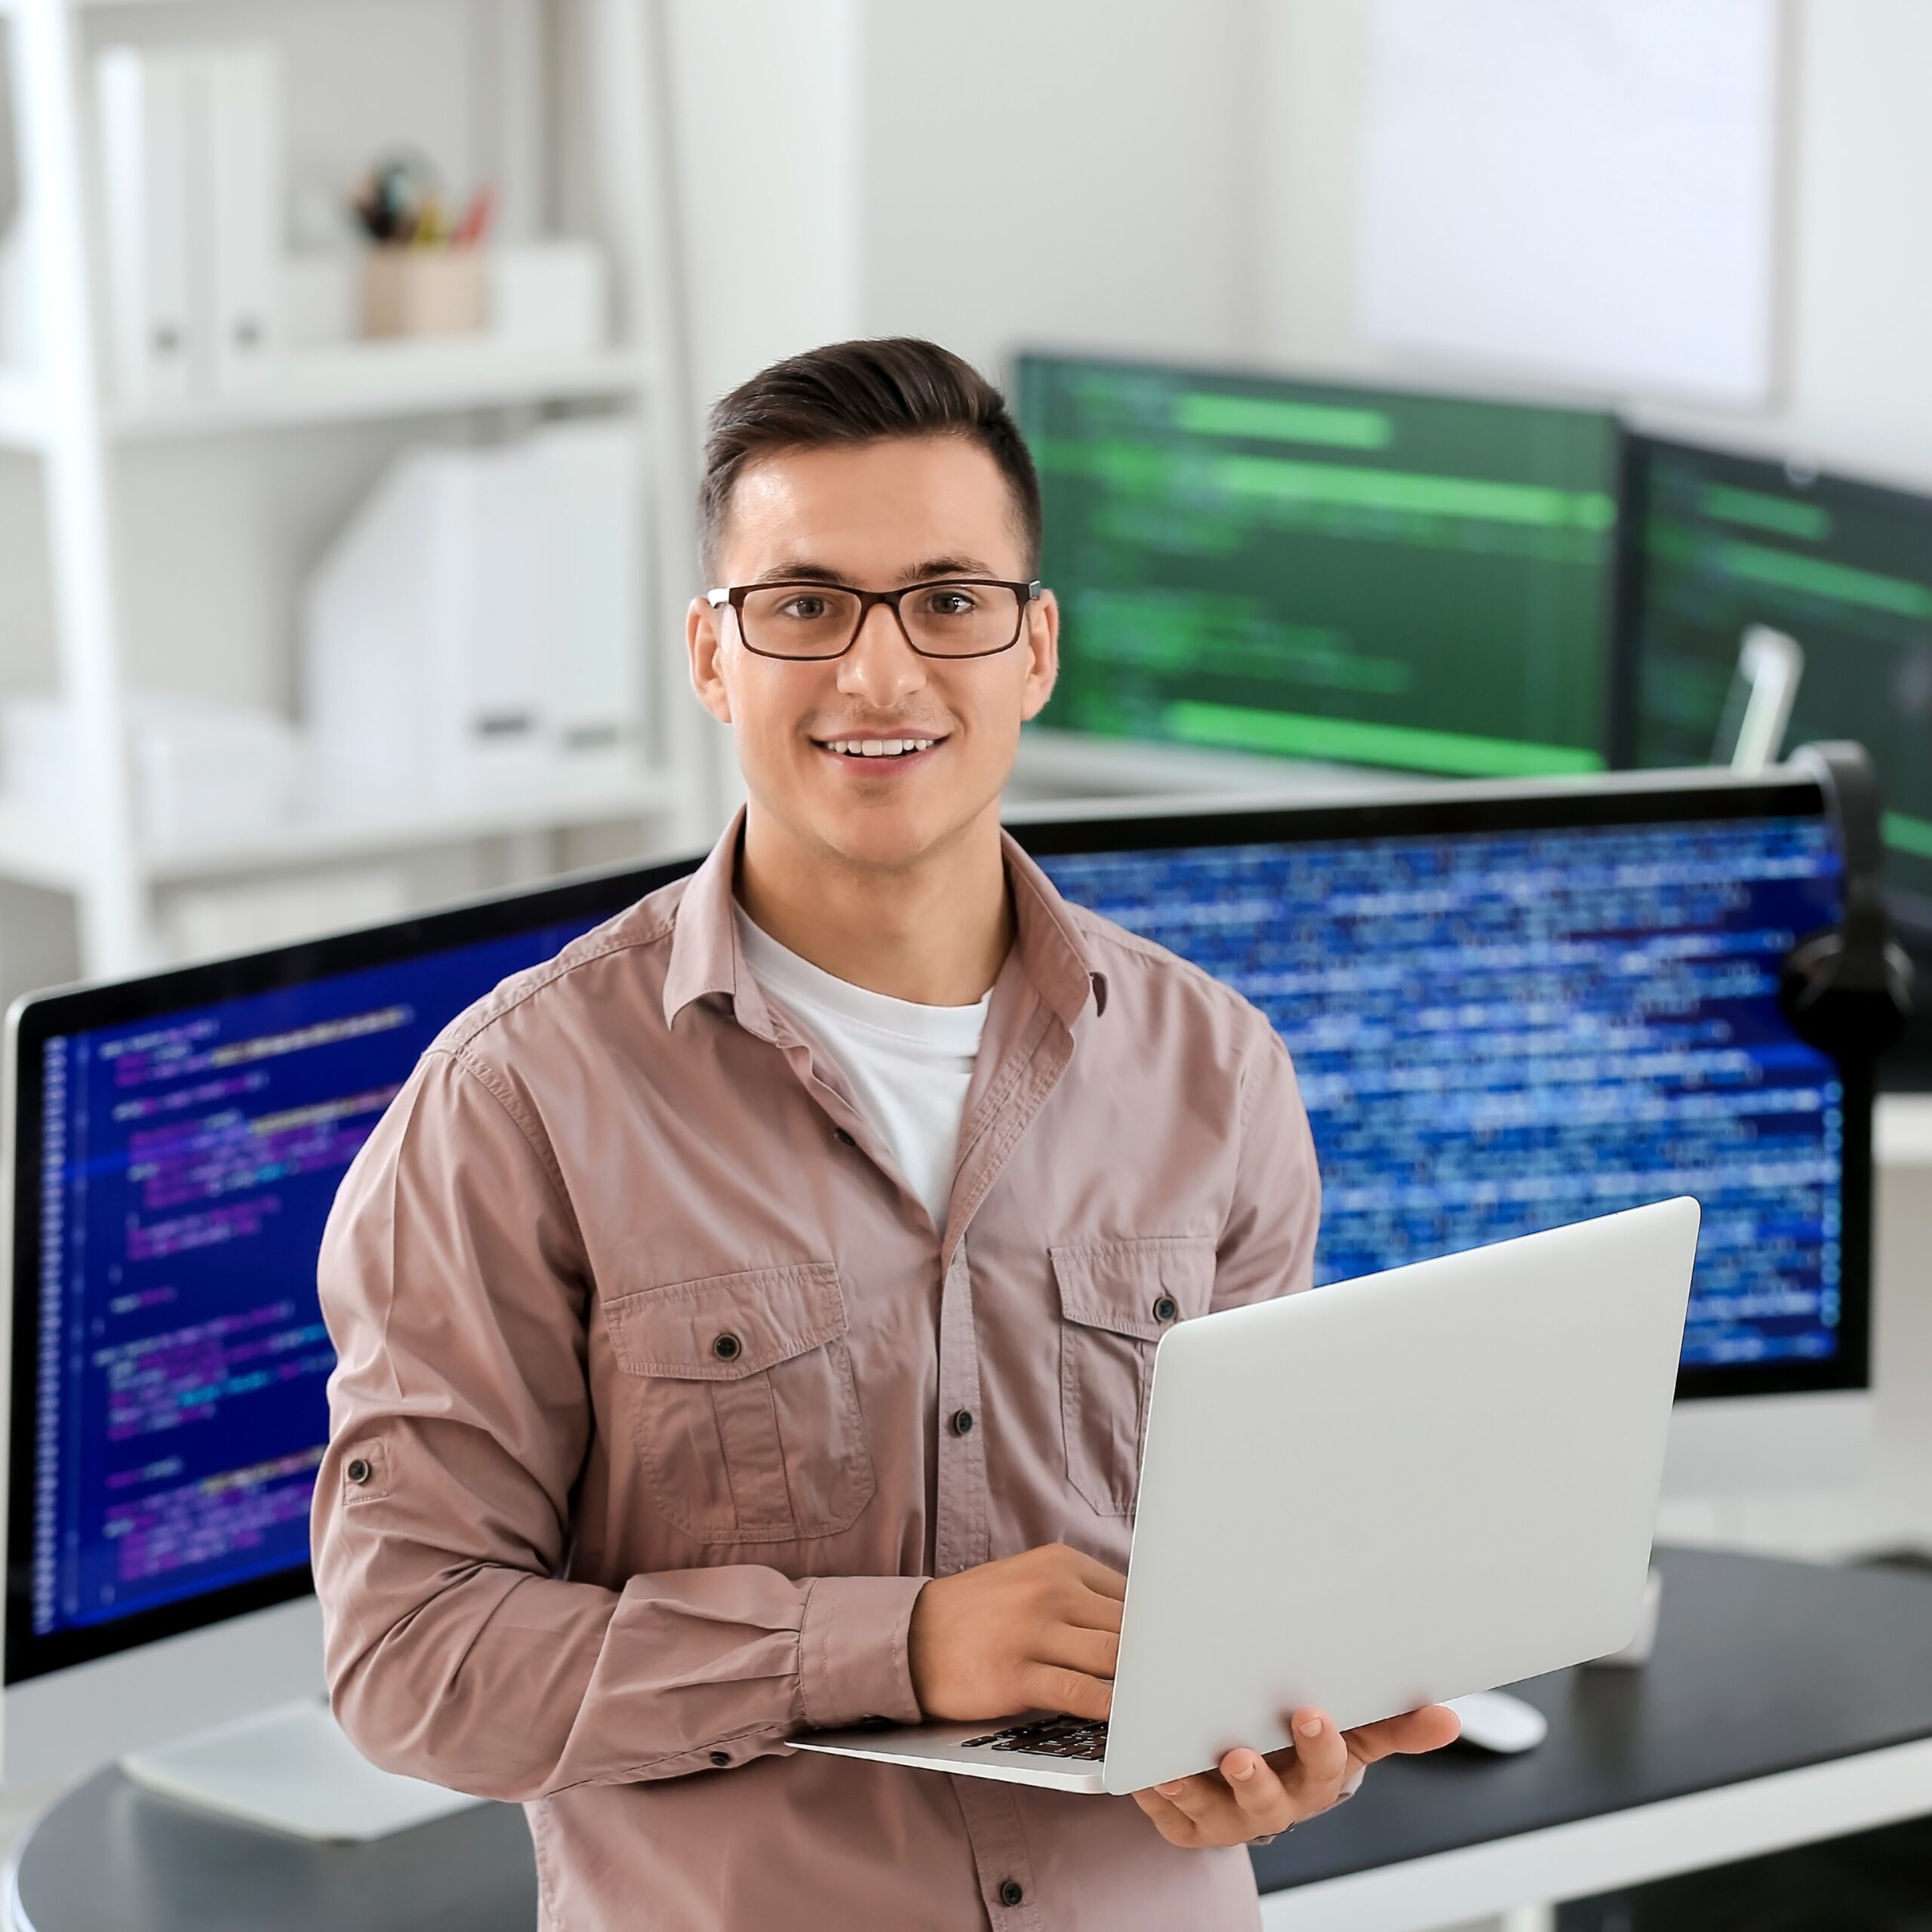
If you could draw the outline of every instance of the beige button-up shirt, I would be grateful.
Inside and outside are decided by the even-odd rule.
[[[379,1764],[528,1807],[546,1932],[773,1932],[792,1926],[1111,1932],[1252,1927],[1257,1909],[1246,1854],[1171,1848],[1130,1799],[1064,1794],[790,1751],[801,1730],[920,1717],[907,1667],[908,1619],[923,1580],[1058,1540],[1125,1569],[1152,1360],[1171,1297],[1183,1318],[1308,1284],[1319,1208],[1313,1145],[1285,1049],[1260,1014],[1194,966],[1066,902],[1015,844],[1005,848],[1017,939],[998,980],[964,1118],[947,1225],[936,1229],[830,1064],[746,972],[731,917],[737,826],[703,866],[497,989],[435,1042],[346,1177],[322,1247],[321,1303],[340,1355],[312,1532],[334,1706],[349,1735]]]

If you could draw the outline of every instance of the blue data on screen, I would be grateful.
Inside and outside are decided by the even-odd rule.
[[[1824,821],[1788,818],[1041,857],[1063,894],[1183,955],[1244,994],[1271,1019],[1291,1051],[1315,1136],[1324,1189],[1315,1278],[1330,1282],[1684,1193],[1703,1203],[1703,1223],[1683,1361],[1691,1367],[1829,1359],[1838,1345],[1843,1099],[1835,1063],[1796,1037],[1779,1007],[1780,963],[1795,940],[1837,921],[1841,864]]]
[[[50,1038],[43,1062],[41,1312],[32,1603],[35,1634],[101,1623],[306,1562],[309,1497],[327,1435],[325,1384],[334,1359],[319,1309],[315,1269],[323,1226],[343,1174],[428,1044],[454,1017],[509,974],[551,956],[582,928],[555,926],[128,1025]]]

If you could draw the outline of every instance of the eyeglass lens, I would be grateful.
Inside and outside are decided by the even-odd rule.
[[[906,592],[899,601],[900,620],[915,649],[934,657],[963,657],[989,654],[1006,648],[1018,635],[1020,599],[1011,589],[1003,586],[961,582],[919,585]],[[858,627],[862,600],[854,592],[834,586],[792,584],[759,587],[745,596],[740,613],[746,641],[754,651],[782,657],[825,657],[841,654],[853,641]]]

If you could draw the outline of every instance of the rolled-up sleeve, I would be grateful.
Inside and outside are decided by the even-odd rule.
[[[1312,1285],[1321,1205],[1321,1184],[1313,1138],[1288,1051],[1274,1029],[1258,1014],[1254,1016],[1254,1036],[1243,1066],[1234,1189],[1217,1248],[1214,1306],[1223,1308],[1296,1293]]]
[[[333,1707],[349,1737],[378,1764],[485,1796],[522,1801],[579,1785],[674,1776],[780,1749],[792,1734],[875,1716],[916,1722],[906,1638],[920,1577],[791,1577],[748,1564],[632,1576],[617,1589],[566,1579],[571,1501],[593,1426],[586,1373],[589,1270],[564,1186],[540,1135],[488,1067],[432,1050],[363,1149],[339,1193],[320,1254],[320,1295],[339,1363],[331,1383],[331,1439],[315,1489],[312,1543]]]

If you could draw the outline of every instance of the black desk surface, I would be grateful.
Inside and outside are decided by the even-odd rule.
[[[1273,1890],[1549,1827],[1932,1736],[1932,1580],[1893,1571],[1810,1565],[1727,1553],[1665,1550],[1657,1555],[1663,1582],[1658,1639],[1651,1661],[1641,1669],[1564,1670],[1513,1687],[1550,1718],[1549,1737],[1531,1752],[1501,1758],[1459,1745],[1425,1759],[1386,1761],[1372,1770],[1355,1801],[1253,1854],[1262,1889]]]
[[[1376,1768],[1356,1801],[1254,1854],[1263,1890],[1278,1890],[1932,1736],[1932,1580],[1884,1571],[1837,1569],[1709,1552],[1663,1552],[1660,1633],[1654,1660],[1641,1671],[1564,1671],[1517,1687],[1551,1718],[1549,1740],[1520,1758],[1493,1758],[1459,1746],[1423,1761],[1391,1761]],[[488,1805],[370,1847],[316,1846],[220,1821],[146,1794],[112,1770],[80,1786],[43,1819],[20,1856],[17,1890],[28,1932],[230,1932],[272,1924],[280,1931],[531,1932],[537,1907],[528,1838],[518,1810]]]

